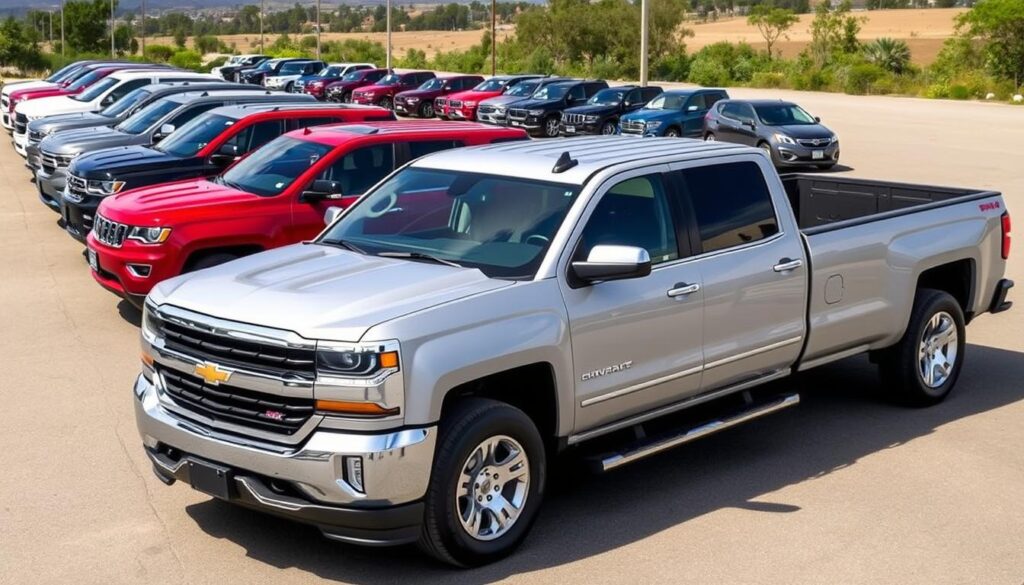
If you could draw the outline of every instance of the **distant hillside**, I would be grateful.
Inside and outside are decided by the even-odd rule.
[[[147,11],[157,10],[224,9],[236,8],[248,4],[258,4],[259,0],[244,2],[225,0],[146,0]],[[60,4],[59,0],[0,0],[0,13],[7,14],[22,15],[29,9],[40,10],[59,9]],[[322,9],[329,10],[331,6],[343,5],[372,5],[385,4],[387,0],[322,0]],[[280,0],[268,0],[265,4],[268,10],[284,9],[291,8],[296,3]],[[415,4],[424,5],[456,3],[469,4],[471,0],[415,0]],[[137,10],[140,5],[139,0],[119,0],[119,11],[126,9]],[[525,0],[534,3],[543,4],[546,0]],[[406,4],[397,0],[393,0],[394,5]],[[304,0],[299,4],[312,3],[312,0]]]

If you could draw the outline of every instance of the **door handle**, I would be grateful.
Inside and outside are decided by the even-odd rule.
[[[673,288],[667,291],[667,296],[672,298],[689,295],[700,290],[700,285],[696,283],[691,284],[683,283],[677,283]]]
[[[773,271],[777,273],[789,272],[802,266],[804,262],[800,259],[795,259],[783,258],[773,267]]]

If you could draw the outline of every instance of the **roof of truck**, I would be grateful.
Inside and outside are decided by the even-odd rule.
[[[737,144],[678,138],[642,138],[622,136],[584,137],[545,141],[509,142],[434,153],[417,161],[414,166],[421,167],[507,175],[577,185],[582,184],[593,174],[609,167],[632,162],[643,163],[663,157],[684,155],[688,159],[757,152],[757,149]],[[561,172],[555,172],[554,167],[564,152],[577,163]]]
[[[290,132],[289,135],[299,136],[307,139],[320,140],[326,143],[345,142],[359,136],[403,135],[418,134],[456,134],[486,134],[499,136],[506,135],[510,138],[526,137],[525,133],[521,130],[472,122],[459,122],[432,120],[423,121],[391,121],[369,122],[355,124],[320,126]]]
[[[210,111],[229,118],[240,119],[255,114],[260,114],[274,112],[280,112],[292,114],[297,114],[303,112],[315,112],[345,110],[365,110],[379,112],[383,115],[391,115],[390,111],[378,106],[355,104],[345,104],[325,102],[299,101],[290,103],[255,103],[239,104],[220,107]]]

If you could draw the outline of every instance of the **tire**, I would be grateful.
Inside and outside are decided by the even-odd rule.
[[[432,103],[422,103],[419,109],[419,114],[421,118],[430,118],[434,117],[434,109]]]
[[[966,345],[964,316],[959,303],[947,292],[931,289],[919,289],[915,298],[907,328],[900,342],[882,352],[879,362],[882,381],[889,393],[896,401],[911,406],[921,407],[933,405],[943,401],[953,389],[962,368]]]
[[[185,272],[191,272],[213,267],[230,261],[239,258],[239,255],[230,253],[211,253],[213,254],[204,255],[189,262],[184,271]]]
[[[550,116],[545,119],[543,129],[544,136],[548,138],[553,138],[559,136],[559,131],[560,121],[558,116]]]
[[[391,97],[384,97],[379,100],[378,105],[386,109],[393,109],[393,105]]]
[[[773,165],[778,166],[775,156],[774,152],[769,143],[761,141],[763,142],[758,143],[757,147],[766,153]]]
[[[676,127],[672,127],[667,129],[664,136],[667,137],[676,138],[681,137],[681,132]]]
[[[612,135],[616,134],[617,124],[613,121],[610,120],[603,123],[600,130],[600,135]]]
[[[293,87],[294,87],[294,83],[289,82],[291,83],[286,84],[284,91],[286,93],[292,93]]]
[[[704,141],[709,142],[713,142],[717,141],[717,139],[714,133],[708,132],[704,137]]]
[[[443,562],[462,567],[478,566],[496,561],[512,553],[526,537],[537,515],[545,493],[546,471],[545,447],[538,431],[532,420],[520,410],[507,404],[490,399],[468,398],[459,403],[442,420],[432,475],[425,497],[425,512],[423,526],[418,545],[425,552]],[[518,446],[527,460],[524,467],[512,468],[517,472],[526,468],[525,483],[521,475],[515,480],[506,482],[499,477],[503,467],[483,462],[483,468],[474,461],[487,441],[497,441],[498,447],[490,452],[515,461],[509,446]],[[489,509],[490,495],[501,498],[510,508],[519,511],[508,525],[503,527],[495,522],[496,516]],[[477,517],[473,509],[479,509],[481,520],[468,526],[463,520],[463,513],[471,520]],[[459,483],[464,469],[475,470],[466,474],[474,480]],[[498,513],[508,522],[509,517],[503,508]],[[520,505],[517,509],[508,500],[519,500]],[[473,501],[474,494],[483,507]],[[497,475],[498,484],[491,485]]]
[[[342,102],[345,103],[351,103],[352,99],[352,92],[347,92],[343,94],[342,98]]]

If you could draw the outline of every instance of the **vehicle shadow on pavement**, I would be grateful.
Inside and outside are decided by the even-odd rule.
[[[531,535],[517,553],[500,563],[469,571],[452,570],[433,562],[412,547],[387,550],[352,546],[325,540],[317,530],[212,500],[189,506],[187,512],[201,529],[215,538],[225,538],[245,548],[249,557],[276,567],[305,570],[324,578],[356,583],[402,582],[406,580],[461,583],[488,583],[513,575],[577,561],[632,543],[715,510],[732,507],[767,513],[795,513],[801,508],[789,504],[751,501],[761,496],[856,464],[861,458],[931,434],[937,427],[1024,399],[1024,354],[972,344],[967,351],[969,356],[955,392],[944,403],[928,409],[909,409],[886,403],[880,395],[876,370],[862,356],[827,366],[779,383],[779,389],[798,389],[803,401],[796,408],[667,452],[606,475],[574,474],[556,481]],[[936,475],[946,472],[936,467]]]

